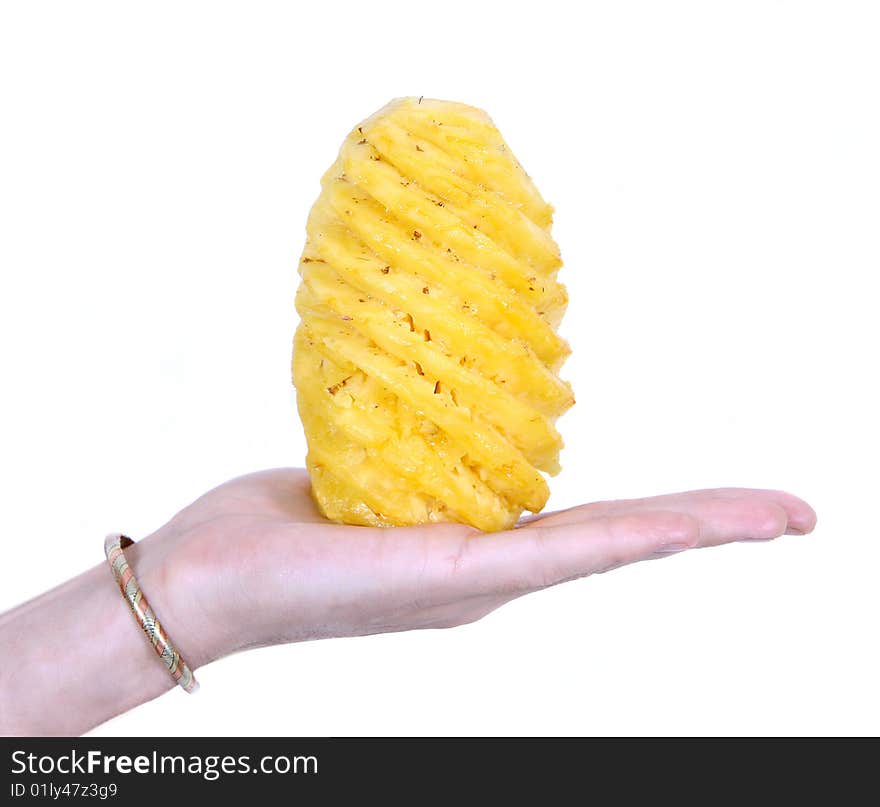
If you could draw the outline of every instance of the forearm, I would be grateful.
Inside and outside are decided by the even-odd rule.
[[[0,672],[0,735],[78,735],[116,715],[156,697],[172,688],[174,683],[133,618],[105,562],[0,617],[0,645],[4,656]],[[134,570],[138,574],[138,551],[134,546],[127,554]],[[141,581],[147,591],[147,580]]]

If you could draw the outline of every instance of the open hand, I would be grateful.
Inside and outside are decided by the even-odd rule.
[[[461,625],[478,619],[514,598],[559,583],[684,550],[746,540],[761,540],[812,531],[817,518],[808,504],[785,492],[743,489],[705,490],[640,499],[593,503],[524,520],[516,529],[488,535],[458,523],[387,529],[338,525],[321,518],[310,497],[308,476],[303,469],[280,469],[256,473],[230,481],[199,498],[156,532],[126,552],[167,630],[193,667],[245,648],[302,640]]]

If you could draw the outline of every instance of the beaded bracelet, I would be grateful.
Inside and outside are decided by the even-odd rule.
[[[194,693],[199,687],[192,671],[174,647],[138,584],[133,572],[125,558],[123,550],[135,542],[131,539],[119,533],[107,535],[104,546],[106,556],[110,564],[114,577],[136,620],[175,681],[188,693]]]

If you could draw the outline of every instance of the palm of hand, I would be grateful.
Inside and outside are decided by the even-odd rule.
[[[144,572],[162,592],[162,616],[174,636],[187,636],[184,649],[194,667],[247,647],[310,639],[458,625],[474,621],[517,596],[568,580],[690,548],[811,531],[816,521],[812,509],[799,499],[781,492],[738,489],[709,490],[636,500],[597,503],[529,519],[515,530],[487,535],[458,523],[388,529],[336,525],[321,518],[310,497],[307,473],[301,469],[277,469],[235,479],[201,497],[137,547],[140,554],[149,543],[151,553]]]

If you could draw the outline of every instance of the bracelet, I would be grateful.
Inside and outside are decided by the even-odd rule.
[[[175,681],[188,693],[194,693],[199,687],[192,671],[172,644],[155,613],[149,604],[124,556],[124,548],[133,545],[134,541],[121,533],[114,533],[107,536],[104,546],[106,556],[110,564],[114,577],[136,620]]]

